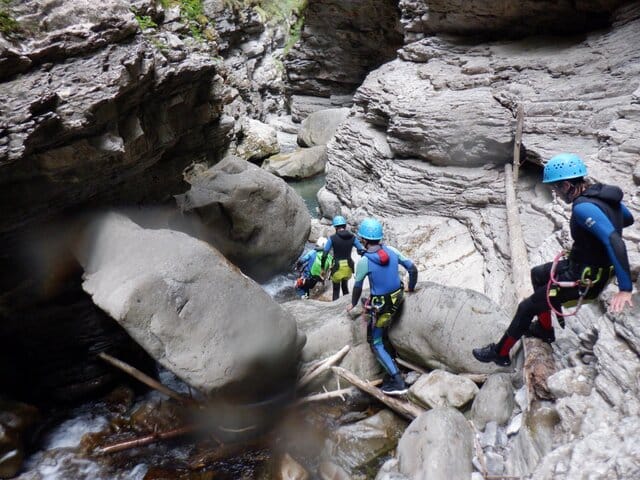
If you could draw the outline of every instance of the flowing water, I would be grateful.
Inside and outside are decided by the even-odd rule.
[[[269,455],[259,450],[251,452],[241,452],[234,458],[217,464],[217,470],[207,472],[214,476],[198,474],[187,468],[188,459],[195,445],[189,440],[181,441],[159,442],[112,456],[103,458],[92,457],[83,451],[82,443],[93,434],[106,430],[118,412],[114,412],[114,405],[108,401],[99,400],[86,403],[78,407],[58,413],[53,412],[44,431],[24,465],[23,472],[17,478],[21,480],[67,480],[71,479],[114,480],[134,480],[198,478],[234,479],[241,478],[271,478],[264,471]],[[263,289],[279,303],[297,298],[294,286],[296,275],[291,271],[276,276],[262,285]],[[324,184],[324,174],[310,179],[289,183],[302,196],[312,217],[317,218],[319,214],[316,194]],[[183,393],[188,393],[188,387],[170,372],[161,369],[159,381],[174,390]],[[135,400],[129,411],[134,411],[137,406],[160,403],[165,397],[155,391],[151,391]],[[297,429],[304,430],[308,427],[298,425]],[[293,434],[296,439],[301,432]],[[307,430],[301,436],[309,435]]]

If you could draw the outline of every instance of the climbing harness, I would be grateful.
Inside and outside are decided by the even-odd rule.
[[[546,299],[550,310],[560,317],[566,317],[575,316],[580,309],[590,289],[602,279],[603,268],[598,268],[595,279],[591,279],[592,269],[588,266],[583,269],[580,279],[573,281],[561,281],[557,280],[555,275],[558,264],[561,258],[566,257],[566,251],[561,251],[554,258],[546,290]],[[552,285],[561,288],[578,288],[579,296],[575,304],[576,308],[573,312],[563,313],[554,308],[551,302],[551,291]],[[563,305],[569,305],[573,302],[567,302]],[[564,326],[564,321],[561,321],[561,326]]]

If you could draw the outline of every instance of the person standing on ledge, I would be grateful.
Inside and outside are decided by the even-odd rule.
[[[567,259],[560,260],[555,269],[555,278],[550,282],[554,261],[537,266],[530,271],[534,293],[519,304],[514,317],[506,332],[497,344],[492,343],[484,347],[472,350],[473,357],[482,362],[493,362],[501,366],[507,366],[511,363],[509,353],[514,344],[524,335],[537,337],[549,343],[555,341],[550,309],[561,312],[562,305],[568,302],[595,299],[606,287],[614,272],[618,282],[619,291],[613,298],[610,306],[611,312],[621,312],[627,305],[632,306],[632,284],[626,247],[622,237],[622,230],[634,222],[633,216],[622,202],[623,192],[617,185],[591,184],[585,180],[587,169],[581,158],[574,153],[561,153],[551,158],[544,167],[543,179],[564,202],[572,204],[570,227],[573,245]],[[573,283],[573,286],[558,286],[555,281]],[[534,315],[539,319],[532,323]]]
[[[365,303],[364,307],[367,314],[367,337],[371,348],[376,358],[381,364],[388,374],[381,388],[382,392],[388,395],[401,395],[407,392],[407,387],[396,363],[393,358],[395,352],[388,339],[388,331],[404,298],[404,288],[398,272],[398,266],[402,265],[409,273],[408,291],[413,292],[417,283],[418,271],[412,261],[405,257],[395,248],[381,244],[383,236],[383,227],[377,219],[368,218],[363,220],[357,233],[364,245],[365,253],[356,266],[355,281],[351,303],[347,308],[348,313],[356,306],[361,296],[364,280],[368,276],[370,289],[370,296]]]
[[[364,253],[364,248],[359,240],[353,233],[346,229],[347,223],[346,219],[342,216],[338,215],[333,218],[332,224],[336,231],[336,233],[330,237],[324,247],[324,251],[322,257],[322,267],[325,268],[325,264],[330,251],[333,249],[333,254],[334,262],[332,267],[333,301],[337,300],[340,296],[341,287],[343,295],[349,294],[348,283],[353,274],[354,265],[351,256],[351,252],[354,246],[361,255]]]

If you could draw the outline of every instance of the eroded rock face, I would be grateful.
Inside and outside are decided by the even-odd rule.
[[[268,296],[260,286],[242,274],[219,253],[205,243],[179,232],[160,229],[143,229],[122,215],[106,214],[90,223],[77,254],[85,270],[83,288],[92,295],[94,303],[116,320],[160,363],[188,383],[204,392],[229,391],[252,399],[290,387],[296,376],[298,355],[305,338],[298,336],[295,320]]]
[[[574,331],[583,332],[593,327],[597,338],[593,350],[592,360],[588,364],[580,363],[575,367],[583,371],[584,383],[569,395],[557,400],[556,407],[560,422],[556,430],[556,441],[552,450],[539,464],[532,478],[537,480],[556,479],[570,479],[586,471],[593,471],[604,477],[622,480],[640,475],[640,467],[637,461],[640,452],[634,431],[640,424],[640,404],[637,378],[640,372],[640,358],[636,349],[637,339],[622,327],[639,318],[638,294],[633,297],[634,307],[619,315],[608,314],[594,317],[582,314],[569,324]],[[587,377],[584,372],[591,372]]]
[[[168,58],[142,35],[135,35],[137,26],[127,2],[114,0],[85,8],[73,2],[26,2],[14,11],[21,24],[37,23],[41,29],[31,33],[34,37],[17,43],[31,60],[30,69],[19,76],[0,83],[0,97],[6,100],[0,106],[0,165],[2,191],[0,233],[39,218],[86,203],[135,202],[157,201],[187,188],[181,177],[182,169],[197,155],[222,149],[229,143],[228,134],[233,125],[221,115],[223,106],[222,81],[215,63],[209,55],[196,52],[182,58]],[[204,155],[213,162],[216,153]]]
[[[395,57],[395,51],[402,43],[399,21],[399,14],[396,2],[388,0],[351,0],[343,1],[331,0],[320,2],[309,2],[304,14],[305,21],[300,40],[289,53],[285,59],[288,79],[288,87],[292,93],[328,97],[334,94],[353,92],[371,69]]]
[[[71,2],[60,2],[52,0],[38,1],[9,1],[5,3],[11,17],[17,20],[16,31],[7,36],[19,41],[2,43],[0,50],[0,64],[4,67],[0,72],[0,81],[45,62],[60,61],[73,56],[90,52],[111,43],[116,43],[134,35],[138,27],[128,2],[121,0],[107,0],[99,3],[83,0]]]
[[[405,31],[405,40],[412,41],[424,35],[443,33],[460,34],[509,35],[516,36],[546,32],[565,34],[575,33],[604,26],[608,20],[608,15],[617,7],[622,4],[623,0],[590,0],[578,2],[555,2],[523,1],[519,2],[484,0],[467,1],[463,0],[448,1],[442,0],[400,0],[399,4],[402,11],[401,21]]]
[[[186,193],[176,198],[183,211],[196,213],[205,226],[203,237],[246,273],[259,280],[264,280],[290,267],[301,252],[311,227],[310,215],[301,197],[281,179],[256,166],[236,157],[229,156],[207,171],[191,180],[192,188]]]
[[[547,240],[555,228],[559,227],[566,215],[551,211],[550,198],[538,185],[540,171],[533,166],[561,151],[578,151],[585,159],[591,176],[598,181],[620,185],[633,212],[638,213],[633,172],[640,147],[631,132],[640,130],[640,104],[638,100],[637,60],[627,44],[640,44],[640,8],[636,5],[618,10],[613,28],[582,39],[551,40],[547,38],[480,44],[461,38],[430,37],[403,47],[398,58],[373,71],[354,95],[354,107],[327,147],[326,188],[322,191],[321,208],[325,215],[335,212],[339,201],[342,213],[355,218],[367,216],[397,217],[421,215],[451,217],[463,222],[487,263],[481,277],[470,282],[475,285],[484,281],[484,292],[499,301],[501,288],[512,289],[500,272],[509,272],[504,210],[504,163],[511,161],[517,103],[524,105],[523,157],[532,164],[522,173],[518,193],[522,211],[528,249],[535,257],[537,249],[558,250]]]

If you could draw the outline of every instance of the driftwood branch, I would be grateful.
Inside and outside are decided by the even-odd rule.
[[[519,177],[520,155],[523,127],[524,115],[523,108],[522,104],[518,104],[517,110],[516,121],[516,130],[514,142],[513,161],[513,174],[514,182],[518,183],[517,182]]]
[[[160,440],[163,440],[173,438],[194,432],[198,428],[193,425],[189,425],[163,432],[156,432],[145,436],[130,440],[115,443],[107,446],[99,447],[93,450],[94,454],[102,455],[107,454],[114,453],[150,444]]]
[[[344,347],[334,354],[330,356],[317,365],[312,369],[306,372],[298,382],[298,389],[302,388],[310,383],[314,379],[316,378],[324,372],[329,370],[332,366],[339,362],[346,354],[349,351],[350,347],[349,345],[345,345]]]
[[[408,419],[412,420],[425,411],[425,410],[412,403],[394,398],[386,395],[379,389],[368,382],[364,381],[351,372],[341,367],[332,367],[333,371],[357,387],[380,401],[399,414]]]
[[[426,369],[423,368],[405,360],[398,357],[394,358],[398,364],[403,366],[409,369],[417,372],[423,374],[428,373]]]
[[[332,399],[340,397],[344,400],[343,395],[352,395],[358,392],[358,388],[354,387],[347,387],[347,388],[328,391],[322,393],[310,395],[299,399],[297,403],[302,404],[310,402],[327,400],[328,399]],[[367,383],[373,386],[377,386],[381,384],[382,380],[378,379]]]
[[[179,393],[167,387],[161,383],[150,377],[134,367],[114,357],[103,352],[100,352],[98,357],[129,374],[137,380],[179,402],[185,404],[191,404],[195,403],[194,400]]]
[[[474,433],[474,446],[478,460],[480,464],[482,476],[486,479],[488,474],[488,471],[486,465],[486,459],[482,448],[478,439],[479,432],[474,423],[469,419],[469,423]]]

